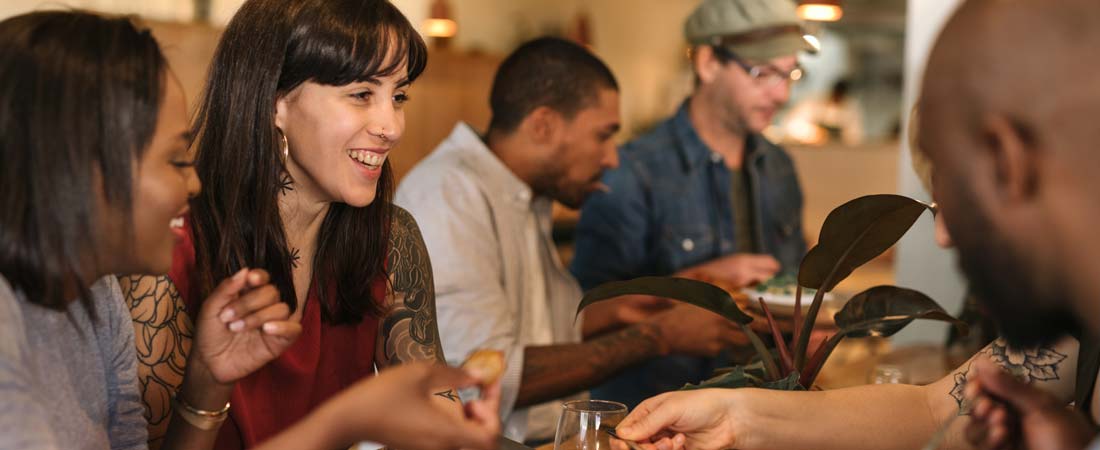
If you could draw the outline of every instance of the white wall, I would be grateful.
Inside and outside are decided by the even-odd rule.
[[[581,7],[592,20],[594,51],[605,60],[617,76],[623,96],[623,129],[635,131],[674,113],[679,104],[691,89],[692,80],[682,28],[685,19],[698,4],[698,0],[603,0],[596,2],[583,2]],[[575,17],[575,12],[568,17]]]
[[[896,281],[898,285],[917,289],[929,295],[953,314],[958,313],[965,291],[965,284],[957,269],[954,253],[940,249],[934,243],[932,220],[926,214],[901,241],[896,264]],[[927,58],[935,39],[946,20],[958,5],[961,0],[909,0],[907,18],[905,105],[912,105],[917,97]],[[935,322],[917,321],[894,337],[895,344],[905,344],[917,342],[942,342],[946,335],[947,326]],[[902,153],[899,158],[899,190],[901,194],[927,201],[929,196],[912,170],[907,139],[902,139]],[[908,106],[904,114],[908,123]]]

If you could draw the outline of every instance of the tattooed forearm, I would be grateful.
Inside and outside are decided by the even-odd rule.
[[[965,368],[954,373],[954,380],[955,384],[949,394],[955,401],[958,407],[957,415],[961,416],[970,415],[970,407],[965,398],[964,393],[967,381],[967,377],[970,372],[973,363],[967,363]]]
[[[406,210],[395,208],[387,266],[390,272],[387,300],[388,310],[381,324],[379,346],[386,365],[417,360],[431,360],[444,361],[436,317],[434,283],[429,257],[423,239],[414,219]]]
[[[1052,347],[1044,346],[1023,350],[1010,349],[1003,339],[997,339],[978,354],[988,358],[1014,376],[1029,384],[1036,382],[1056,381],[1060,379],[1059,366],[1068,356],[1058,352]],[[968,377],[972,375],[973,362],[966,364],[965,369],[955,372],[954,377],[955,383],[950,393],[958,405],[959,409],[959,415],[970,415],[970,406],[965,402],[964,392]]]
[[[638,324],[583,343],[532,347],[525,348],[522,376],[516,407],[527,406],[570,395],[607,379],[622,369],[656,355],[658,347],[658,333],[653,326]]]
[[[193,335],[193,327],[180,297],[175,287],[167,277],[139,276],[121,276],[118,281],[131,315],[135,332],[135,341],[138,358],[138,376],[146,409],[145,415],[148,422],[150,448],[159,448],[167,429],[171,411],[169,401],[171,393],[176,391],[182,382],[185,366]]]

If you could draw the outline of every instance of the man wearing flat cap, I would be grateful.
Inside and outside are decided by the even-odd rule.
[[[691,61],[695,76],[694,92],[672,117],[620,148],[620,167],[605,174],[603,181],[611,191],[593,195],[583,206],[571,270],[586,290],[607,282],[656,275],[673,275],[715,280],[732,287],[748,286],[782,273],[794,273],[807,248],[802,229],[802,195],[793,164],[786,152],[760,135],[788,99],[791,83],[801,77],[797,53],[816,50],[804,37],[794,4],[789,0],[704,0],[687,19],[683,30],[691,48]],[[729,363],[719,358],[677,356],[651,361],[593,391],[593,397],[621,401],[631,406],[650,396],[708,378],[715,368]],[[651,299],[627,298],[586,313],[607,315],[606,324],[621,324],[663,306]],[[586,334],[596,334],[604,330],[585,330]]]

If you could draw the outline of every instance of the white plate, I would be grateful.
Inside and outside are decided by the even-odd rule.
[[[763,298],[769,306],[782,306],[793,307],[795,304],[795,298],[794,294],[788,295],[765,292],[759,292],[754,288],[745,288],[740,291],[749,297],[752,304],[756,305],[759,298]],[[802,303],[803,307],[808,307],[813,300],[814,295],[804,291],[802,294]],[[824,296],[824,301],[828,302],[834,300],[834,295],[827,292]]]

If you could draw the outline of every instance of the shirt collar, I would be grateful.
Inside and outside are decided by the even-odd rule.
[[[525,208],[529,208],[534,197],[531,188],[514,174],[491,150],[477,132],[468,124],[464,122],[458,122],[447,140],[463,153],[463,159],[470,169],[482,179],[491,192],[510,203]]]

